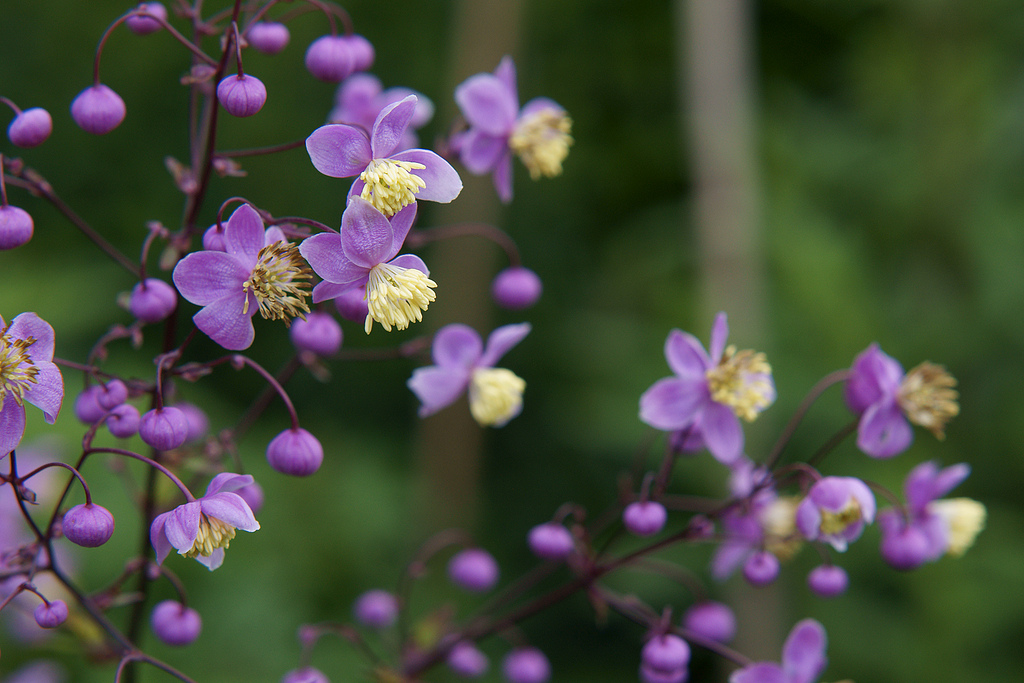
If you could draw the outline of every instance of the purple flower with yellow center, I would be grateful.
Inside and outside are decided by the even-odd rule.
[[[472,76],[455,89],[455,99],[470,128],[453,139],[463,164],[475,175],[493,173],[494,185],[502,201],[509,202],[512,197],[512,154],[518,156],[529,171],[532,179],[558,176],[573,140],[570,134],[572,121],[561,106],[548,98],[535,98],[519,109],[515,66],[510,56],[505,56],[493,74],[482,73]]]
[[[390,220],[369,202],[357,196],[352,196],[343,215],[340,235],[332,232],[318,234],[304,240],[299,249],[312,268],[324,280],[313,288],[313,303],[338,297],[355,288],[363,286],[368,310],[363,327],[368,335],[375,320],[390,332],[393,326],[399,330],[406,329],[410,323],[422,321],[422,314],[435,299],[433,289],[437,284],[429,278],[429,270],[418,256],[407,254],[396,257],[415,219],[417,205],[411,204],[394,215]]]
[[[242,497],[234,491],[253,483],[253,476],[230,473],[220,473],[212,479],[203,497],[188,502],[155,518],[151,526],[150,537],[157,554],[157,562],[162,563],[173,548],[182,556],[195,559],[212,571],[222,564],[225,550],[235,535],[236,529],[252,532],[261,528],[249,506]]]
[[[493,367],[496,362],[527,335],[531,328],[529,322],[498,327],[490,335],[485,346],[475,330],[463,324],[450,324],[440,329],[435,335],[432,347],[432,355],[435,365],[415,370],[407,384],[421,401],[420,417],[426,417],[448,406],[467,390],[471,414],[481,426],[501,427],[521,412],[525,381],[506,369]]]
[[[905,373],[900,363],[883,352],[875,343],[856,357],[844,389],[845,399],[851,410],[860,415],[857,443],[861,450],[872,457],[885,458],[895,456],[908,448],[913,440],[912,423],[927,428],[939,439],[943,439],[945,424],[959,413],[955,379],[941,366],[926,362]]]
[[[25,401],[42,409],[46,422],[53,424],[61,408],[64,390],[62,376],[57,366],[52,362],[54,351],[54,332],[51,326],[31,311],[18,315],[8,326],[0,316],[0,458],[4,457],[17,447],[21,440],[26,426]]]
[[[461,179],[453,167],[436,153],[423,149],[397,150],[417,108],[417,99],[414,94],[381,109],[369,133],[362,126],[346,124],[328,124],[317,129],[306,139],[306,147],[314,167],[327,176],[340,178],[358,176],[349,193],[368,201],[385,216],[391,217],[418,199],[447,203],[456,198],[462,190]]]
[[[189,254],[176,265],[172,278],[181,295],[189,301],[203,307],[193,318],[197,327],[226,349],[241,350],[249,347],[254,339],[254,329],[251,319],[257,311],[266,319],[283,320],[287,326],[293,317],[303,317],[309,310],[305,302],[312,274],[295,245],[285,240],[282,232],[276,226],[265,231],[262,219],[252,206],[244,204],[233,212],[224,228],[223,239],[225,251],[202,251]]]
[[[827,642],[826,632],[820,623],[812,619],[806,619],[796,624],[785,641],[783,647],[781,664],[773,662],[760,662],[749,665],[731,674],[728,683],[815,683],[827,664],[825,653]]]
[[[796,509],[796,527],[807,540],[818,540],[828,542],[839,552],[845,551],[849,542],[856,540],[861,534],[865,526],[874,520],[876,507],[874,497],[867,485],[859,479],[851,477],[833,477],[824,477],[814,484]]]
[[[660,430],[675,432],[685,431],[691,440],[699,437],[714,457],[726,464],[734,463],[743,455],[744,437],[739,418],[752,422],[759,413],[774,402],[776,395],[770,367],[763,354],[748,350],[737,351],[735,346],[726,347],[728,327],[725,313],[719,313],[712,329],[709,354],[694,336],[675,329],[669,334],[665,346],[666,361],[676,376],[660,379],[640,397],[640,420]]]

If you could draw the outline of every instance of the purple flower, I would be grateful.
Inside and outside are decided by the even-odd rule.
[[[750,665],[733,673],[729,679],[729,683],[815,683],[827,664],[825,653],[827,642],[825,630],[820,623],[812,619],[805,619],[795,625],[785,642],[783,648],[781,665],[773,662],[761,662]]]
[[[665,357],[676,376],[660,379],[640,397],[640,420],[658,429],[675,432],[685,431],[689,439],[699,437],[714,457],[726,464],[734,463],[743,455],[744,437],[739,418],[751,421],[774,401],[776,395],[770,368],[763,354],[747,350],[739,351],[733,346],[725,347],[728,331],[726,315],[719,312],[712,330],[709,354],[695,337],[679,330],[670,332],[665,345]]]
[[[184,299],[203,307],[193,318],[197,327],[226,349],[241,350],[249,347],[255,337],[251,319],[258,310],[264,318],[289,322],[291,318],[303,316],[309,309],[305,302],[311,273],[294,244],[284,241],[282,232],[274,227],[266,231],[258,213],[249,204],[244,204],[233,212],[225,227],[223,237],[226,251],[203,251],[190,254],[177,264],[173,273],[173,281]]]
[[[454,168],[434,152],[423,149],[412,149],[396,152],[416,109],[417,97],[411,94],[400,101],[385,107],[376,118],[369,134],[362,126],[346,124],[329,124],[314,131],[306,140],[306,147],[315,168],[323,174],[338,178],[358,176],[348,195],[359,195],[389,218],[418,199],[448,203],[458,196],[462,188],[462,182]]]
[[[395,214],[390,221],[368,201],[356,196],[350,198],[342,219],[341,233],[321,233],[305,239],[299,250],[316,273],[324,280],[313,289],[313,302],[317,303],[340,296],[355,288],[365,287],[365,297],[368,307],[364,327],[367,334],[371,332],[373,321],[377,321],[389,332],[394,326],[399,330],[406,329],[410,323],[422,321],[422,313],[436,297],[432,289],[437,284],[428,278],[429,270],[419,257],[409,254],[396,257],[415,218],[416,208],[415,203]]]
[[[874,519],[876,507],[874,497],[866,484],[855,477],[824,477],[813,485],[807,495],[796,509],[796,524],[801,534],[809,540],[818,540],[828,542],[839,552],[845,551],[849,542],[856,540],[861,534],[866,524],[870,524]]]
[[[940,366],[925,362],[905,374],[900,363],[880,350],[877,344],[872,344],[855,359],[844,389],[845,399],[851,410],[860,415],[857,443],[861,450],[872,457],[883,458],[895,456],[908,448],[914,439],[910,422],[929,429],[939,439],[944,438],[944,425],[959,412],[955,379]]]
[[[26,426],[25,401],[41,409],[47,422],[52,425],[60,411],[64,392],[63,380],[60,371],[52,361],[54,352],[54,332],[51,326],[33,313],[28,312],[18,315],[8,326],[0,316],[0,458],[4,457],[17,447],[21,440]]]
[[[251,532],[260,528],[250,508],[243,498],[233,491],[253,483],[252,476],[229,473],[222,473],[215,476],[208,486],[205,495],[197,500],[193,500],[155,518],[151,527],[150,537],[157,554],[157,563],[162,563],[173,548],[180,554],[195,559],[212,571],[222,564],[225,550],[235,535],[236,528]]]
[[[435,365],[415,370],[407,384],[421,401],[419,417],[426,417],[448,406],[468,389],[471,414],[481,426],[503,426],[521,412],[525,381],[506,369],[493,367],[496,362],[527,335],[531,328],[529,322],[498,327],[490,334],[485,348],[480,337],[473,329],[461,324],[451,324],[440,329],[433,338],[432,355]]]
[[[353,612],[356,620],[366,626],[377,629],[382,629],[390,626],[396,621],[400,611],[400,606],[395,595],[387,591],[379,589],[373,589],[365,592],[358,597],[353,607]]]
[[[406,88],[395,87],[384,90],[379,79],[369,73],[358,73],[344,80],[337,92],[334,107],[328,117],[329,123],[345,123],[371,130],[377,117],[386,106],[398,102],[411,95],[417,96],[414,113],[395,151],[402,151],[418,146],[418,137],[414,131],[429,122],[434,112],[434,105],[429,99],[419,93]]]
[[[455,98],[469,126],[468,130],[458,135],[453,141],[464,165],[475,175],[493,173],[494,185],[502,201],[509,202],[512,197],[511,154],[519,156],[534,180],[542,176],[553,177],[561,173],[563,161],[573,140],[570,134],[571,121],[561,106],[546,97],[533,99],[520,109],[516,83],[515,64],[507,55],[492,74],[483,73],[472,76],[455,89]]]

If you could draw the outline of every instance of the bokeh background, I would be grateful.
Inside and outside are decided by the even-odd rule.
[[[496,555],[508,579],[533,566],[524,534],[570,500],[597,514],[615,501],[619,475],[629,471],[648,431],[636,418],[638,396],[667,372],[661,349],[668,330],[679,327],[706,339],[715,311],[728,310],[735,343],[769,353],[780,399],[747,433],[750,456],[761,457],[806,390],[875,340],[908,368],[925,359],[945,364],[959,380],[963,409],[941,444],[922,431],[910,451],[892,461],[870,461],[847,442],[822,465],[826,473],[861,475],[898,490],[908,469],[926,459],[972,463],[974,473],[955,493],[984,501],[989,525],[968,555],[900,575],[882,565],[873,528],[841,558],[852,578],[849,594],[828,603],[810,597],[802,581],[817,557],[805,549],[773,589],[752,591],[735,578],[710,590],[740,604],[741,646],[754,657],[773,659],[792,624],[807,615],[821,620],[830,635],[828,681],[1016,681],[1024,671],[1024,511],[1021,507],[1024,339],[1024,9],[1014,0],[769,0],[588,1],[478,0],[438,2],[352,0],[344,6],[378,51],[374,71],[386,86],[408,85],[434,100],[438,114],[422,135],[425,144],[446,133],[455,113],[451,88],[510,53],[517,59],[521,100],[548,95],[571,112],[576,140],[560,178],[535,182],[517,165],[515,202],[502,208],[486,179],[471,179],[454,205],[422,209],[421,227],[480,220],[507,229],[546,287],[539,305],[523,313],[502,312],[488,301],[489,278],[507,263],[497,246],[467,236],[422,251],[440,287],[424,323],[402,333],[366,335],[346,322],[346,350],[390,346],[456,320],[481,329],[528,319],[535,329],[504,363],[529,382],[523,414],[503,429],[481,431],[470,421],[464,401],[423,422],[404,380],[421,361],[329,362],[330,384],[301,371],[288,385],[303,422],[326,446],[324,467],[310,480],[288,480],[265,465],[264,446],[288,421],[278,404],[238,443],[245,466],[267,490],[259,533],[235,539],[223,568],[211,574],[198,564],[171,557],[205,623],[202,639],[183,651],[149,643],[152,652],[202,681],[274,681],[297,664],[299,623],[349,619],[351,600],[368,587],[393,587],[418,546],[438,530],[459,525]],[[129,111],[123,126],[103,138],[85,134],[69,119],[69,101],[90,82],[94,49],[105,27],[129,5],[115,0],[0,0],[0,93],[25,106],[45,106],[54,115],[54,136],[38,149],[0,148],[41,171],[70,206],[128,254],[137,257],[150,219],[177,226],[183,203],[165,168],[165,157],[186,158],[186,51],[165,34],[113,33],[103,57],[102,80],[122,95]],[[58,356],[79,361],[111,324],[131,322],[116,298],[135,284],[44,202],[9,187],[10,202],[33,213],[37,232],[29,246],[0,255],[0,315],[34,310],[56,327]],[[221,149],[277,144],[302,138],[325,121],[335,89],[308,76],[301,63],[306,44],[328,31],[324,16],[310,12],[291,22],[292,42],[278,57],[246,54],[246,69],[266,83],[270,99],[257,117],[222,122]],[[523,624],[523,633],[551,656],[556,682],[635,680],[642,632],[618,617],[599,624],[580,595]],[[275,215],[299,215],[338,224],[348,183],[318,175],[302,149],[245,161],[246,178],[214,179],[202,220],[212,222],[219,201],[241,194]],[[119,523],[112,543],[78,557],[82,585],[97,590],[112,580],[139,542],[124,476],[98,458],[85,473]],[[207,409],[214,429],[230,427],[262,386],[255,374],[223,369],[178,393]],[[786,454],[802,459],[850,419],[835,389],[810,413]],[[692,598],[683,587],[662,577],[629,571],[610,584],[680,612]],[[720,494],[724,471],[705,455],[677,464],[673,492]],[[444,585],[442,556],[412,602],[421,616],[454,599],[459,617],[482,603]],[[344,641],[325,639],[313,661],[335,681],[361,680],[367,665]],[[66,664],[74,681],[111,680],[110,663],[82,666],[73,637],[58,633],[41,652]],[[105,369],[149,378],[160,333],[150,330],[140,351],[115,342]],[[252,357],[274,370],[293,354],[283,327],[258,322]],[[56,426],[65,458],[72,458],[82,430],[69,409],[83,378],[66,370],[67,407]],[[0,677],[39,654],[6,630],[0,636]],[[705,579],[709,548],[686,548],[665,554]],[[725,681],[726,669],[705,653],[695,655],[691,681]],[[491,681],[507,645],[498,639],[483,644],[493,661]],[[32,413],[26,443],[53,431]],[[205,339],[188,350],[197,361],[218,353]],[[142,681],[169,680],[163,673],[144,669]],[[439,669],[428,680],[454,680]]]

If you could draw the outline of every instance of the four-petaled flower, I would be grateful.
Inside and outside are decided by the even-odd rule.
[[[54,332],[51,326],[33,313],[28,312],[18,315],[8,326],[0,316],[0,458],[4,457],[17,447],[24,433],[26,422],[24,403],[28,402],[42,409],[46,422],[53,424],[60,410],[64,391],[62,376],[57,366],[52,362],[54,351]]]
[[[432,355],[435,365],[415,370],[407,383],[422,403],[419,413],[420,417],[426,417],[449,405],[468,389],[471,414],[480,425],[500,427],[519,414],[522,408],[522,395],[526,382],[507,369],[493,367],[495,363],[529,333],[531,327],[528,322],[498,327],[489,336],[485,347],[476,331],[462,324],[450,324],[440,329],[433,338]]]
[[[436,153],[423,149],[412,149],[396,152],[410,121],[416,112],[416,95],[410,95],[384,108],[377,117],[369,134],[361,126],[345,124],[328,124],[317,129],[306,139],[306,147],[314,167],[325,175],[338,178],[358,176],[349,192],[350,196],[357,195],[370,202],[388,218],[419,199],[447,203],[456,198],[462,190],[462,182],[454,168]]]
[[[865,526],[874,520],[876,506],[874,498],[868,486],[860,478],[831,476],[823,478],[814,484],[796,509],[796,527],[809,540],[818,540],[828,542],[839,552],[844,552],[848,544],[860,536]]]
[[[452,142],[469,172],[479,175],[492,172],[494,185],[502,201],[508,203],[512,197],[512,154],[518,155],[535,180],[542,176],[553,177],[561,174],[563,162],[574,139],[570,135],[571,121],[564,109],[551,99],[543,98],[532,99],[520,110],[516,82],[515,66],[510,56],[505,56],[493,74],[482,73],[472,76],[455,89],[455,98],[469,126],[468,130],[457,135]]]
[[[173,271],[173,281],[184,298],[203,307],[193,318],[197,327],[226,349],[239,350],[248,348],[254,340],[254,329],[251,319],[258,310],[264,318],[282,320],[288,325],[293,317],[303,317],[309,310],[305,302],[312,274],[295,245],[285,240],[282,232],[276,226],[265,231],[262,219],[252,206],[244,204],[233,212],[224,228],[223,239],[225,251],[201,251],[190,254],[179,262]]]
[[[411,323],[422,321],[422,313],[436,297],[432,290],[437,284],[429,278],[429,270],[418,256],[407,254],[396,257],[415,219],[416,203],[411,204],[394,215],[390,221],[369,202],[357,196],[352,196],[343,215],[341,233],[320,233],[304,240],[299,250],[322,280],[313,290],[314,303],[334,298],[361,286],[365,287],[365,299],[368,309],[364,325],[367,335],[371,331],[373,322],[378,321],[388,332],[394,327],[402,331]]]
[[[827,664],[825,653],[827,642],[827,637],[824,629],[820,623],[812,619],[806,619],[796,624],[785,641],[783,648],[781,665],[774,662],[760,662],[749,665],[731,674],[728,683],[815,683]]]
[[[959,412],[955,379],[942,367],[926,361],[905,374],[900,363],[880,350],[877,344],[873,344],[856,357],[844,389],[845,399],[851,410],[859,415],[857,446],[871,457],[884,458],[895,456],[908,448],[914,439],[910,422],[929,429],[939,439],[944,438],[945,424]]]
[[[156,551],[158,563],[162,563],[173,548],[181,555],[195,559],[212,571],[222,564],[225,550],[235,535],[236,529],[252,532],[261,528],[249,506],[239,494],[232,492],[253,483],[253,476],[228,473],[220,473],[211,480],[203,497],[184,504],[155,518],[150,531],[151,541]]]
[[[719,312],[712,329],[709,354],[695,337],[676,329],[670,333],[665,345],[665,357],[676,376],[660,379],[640,397],[640,420],[656,428],[674,432],[684,431],[688,439],[700,438],[714,457],[726,464],[734,463],[743,455],[744,437],[739,418],[751,421],[774,401],[776,395],[770,368],[763,354],[747,350],[739,351],[733,346],[725,347],[728,334],[727,315]]]

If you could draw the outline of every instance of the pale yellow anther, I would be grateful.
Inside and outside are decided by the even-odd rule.
[[[5,398],[9,395],[19,405],[23,405],[24,395],[31,385],[37,383],[38,368],[35,367],[28,353],[28,349],[37,341],[31,337],[27,339],[13,339],[7,335],[7,327],[0,332],[0,409],[3,408]]]
[[[800,500],[792,496],[783,496],[775,499],[761,512],[758,519],[764,533],[764,544],[766,549],[781,560],[787,560],[794,556],[802,545],[802,538],[796,528],[796,511]]]
[[[940,499],[929,503],[928,510],[942,518],[946,522],[949,535],[946,553],[955,557],[959,557],[973,544],[975,539],[985,525],[987,510],[983,504],[970,498]]]
[[[948,421],[959,413],[958,393],[954,388],[958,382],[941,366],[926,361],[908,372],[901,383],[898,395],[899,405],[909,421],[930,430],[938,439],[944,439],[944,427]]]
[[[717,402],[731,407],[737,416],[747,421],[753,421],[758,414],[774,402],[776,393],[771,378],[771,369],[764,354],[749,350],[737,351],[735,346],[728,346],[718,364],[705,372],[712,399]]]
[[[383,214],[389,218],[416,201],[416,194],[426,186],[425,180],[410,171],[425,169],[425,165],[421,163],[388,159],[373,159],[359,177],[365,184],[360,194],[361,198],[368,201]]]
[[[369,308],[364,327],[366,334],[370,333],[374,321],[379,322],[388,332],[394,327],[400,330],[406,329],[412,322],[422,321],[422,314],[435,299],[435,294],[432,289],[436,287],[436,283],[419,270],[388,264],[378,264],[371,269],[367,283],[365,299]]]
[[[305,318],[305,314],[310,311],[304,299],[309,295],[309,283],[305,281],[312,277],[312,272],[294,244],[284,241],[278,241],[264,247],[258,252],[257,263],[250,278],[243,285],[243,291],[254,293],[262,318],[274,320],[282,320],[289,326],[292,318],[299,317]],[[248,313],[249,298],[247,295],[243,307],[243,313]]]
[[[479,368],[473,371],[468,392],[470,411],[475,420],[482,426],[502,427],[520,412],[522,405],[522,395],[526,385],[525,381],[507,369],[501,368]]]
[[[572,122],[564,111],[549,108],[537,111],[519,120],[516,124],[512,134],[509,139],[509,147],[522,161],[529,171],[532,179],[537,180],[542,176],[553,177],[562,173],[562,163],[566,157],[573,140],[570,134]]]
[[[182,554],[186,557],[193,558],[200,556],[209,557],[217,548],[228,548],[230,542],[235,536],[236,528],[219,519],[209,517],[205,514],[201,514],[198,533],[192,548]]]
[[[839,534],[843,532],[851,525],[862,519],[862,512],[861,507],[856,498],[850,496],[844,506],[838,511],[821,510],[821,522],[819,528],[822,533],[829,536]]]

